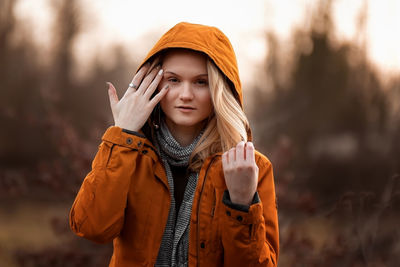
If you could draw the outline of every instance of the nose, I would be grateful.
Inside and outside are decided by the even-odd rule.
[[[180,92],[179,96],[180,100],[185,101],[189,101],[193,99],[194,98],[193,89],[190,83],[183,83]]]

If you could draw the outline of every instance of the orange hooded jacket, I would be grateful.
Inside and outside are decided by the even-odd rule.
[[[154,266],[157,257],[168,215],[170,204],[170,196],[167,178],[162,162],[149,138],[141,135],[129,134],[114,126],[107,129],[102,138],[102,142],[92,164],[92,169],[85,179],[77,195],[70,212],[70,227],[79,236],[101,243],[113,241],[114,250],[110,265],[114,267],[137,266]],[[189,266],[276,266],[279,252],[279,237],[277,212],[272,167],[268,159],[260,153],[256,152],[256,163],[259,168],[259,178],[257,190],[260,201],[250,206],[248,212],[240,211],[222,203],[223,192],[227,189],[222,169],[221,152],[206,159],[200,171],[192,207],[189,238]],[[242,92],[235,55],[229,40],[221,31],[214,27],[185,23],[179,23],[163,35],[146,57],[142,65],[160,51],[170,48],[186,48],[206,53],[232,83],[240,103],[242,104]]]

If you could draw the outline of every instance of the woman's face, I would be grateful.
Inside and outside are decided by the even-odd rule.
[[[169,89],[167,93],[160,102],[162,109],[166,116],[166,122],[170,131],[187,131],[189,130],[200,131],[204,125],[204,121],[211,113],[213,109],[208,81],[207,66],[206,64],[207,60],[206,56],[199,53],[188,50],[172,50],[165,55],[162,66],[164,73],[163,78],[160,84],[159,88],[163,87],[168,83]]]

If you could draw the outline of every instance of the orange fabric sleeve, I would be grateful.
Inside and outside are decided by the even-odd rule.
[[[260,202],[251,205],[248,212],[233,209],[226,205],[224,214],[221,214],[222,218],[221,236],[224,249],[224,266],[259,266],[272,267],[277,265],[279,250],[279,237],[278,220],[272,166],[268,160],[262,155],[257,162],[259,169],[259,181],[257,190],[260,198]]]
[[[69,219],[70,227],[77,235],[99,243],[104,243],[112,241],[120,232],[123,226],[124,220],[124,215],[131,178],[136,168],[136,159],[140,154],[141,145],[145,142],[145,138],[123,132],[121,128],[113,126],[107,129],[103,137],[97,153],[92,163],[92,169],[83,182],[70,211]]]

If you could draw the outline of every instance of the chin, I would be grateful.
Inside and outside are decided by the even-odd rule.
[[[171,118],[169,119],[174,125],[182,127],[197,127],[204,124],[205,119],[201,119],[185,118]]]
[[[173,123],[178,126],[191,127],[197,126],[202,122],[200,121],[189,121],[181,120],[183,121],[176,120],[172,120]]]

